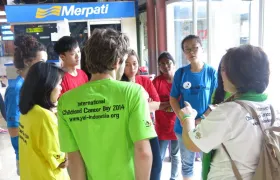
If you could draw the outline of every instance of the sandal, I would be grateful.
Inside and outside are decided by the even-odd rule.
[[[4,134],[8,132],[8,130],[0,128],[0,134]]]

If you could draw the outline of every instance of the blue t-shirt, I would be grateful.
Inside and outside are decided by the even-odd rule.
[[[20,116],[19,105],[20,91],[23,84],[24,80],[21,76],[19,76],[14,80],[9,82],[9,85],[6,90],[5,97],[6,116],[7,126],[10,127],[18,127],[19,125],[19,118]]]
[[[198,112],[197,118],[201,117],[202,114],[207,110],[208,106],[211,102],[211,97],[217,84],[217,74],[215,69],[205,63],[203,69],[199,72],[191,72],[191,66],[189,65],[178,69],[175,74],[170,96],[174,98],[180,99],[179,103],[181,108],[185,107],[184,106],[184,101],[189,102],[194,109]],[[182,128],[179,120],[177,116],[175,124],[174,131],[179,134],[182,134]]]

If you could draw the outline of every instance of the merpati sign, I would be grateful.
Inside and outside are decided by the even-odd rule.
[[[118,2],[96,3],[86,3],[64,4],[57,4],[23,5],[13,5],[5,6],[6,15],[8,23],[16,23],[33,22],[56,21],[63,20],[65,17],[69,20],[80,20],[95,19],[118,18],[127,18],[135,16],[135,7],[134,2],[130,1],[131,2]]]
[[[107,14],[108,12],[109,4],[102,4],[104,5],[93,7],[85,7],[83,8],[75,7],[75,5],[71,5],[70,7],[66,6],[52,6],[51,8],[47,9],[43,9],[39,8],[37,9],[36,18],[45,18],[45,17],[53,15],[58,16],[82,16],[89,17],[89,15],[96,14]]]

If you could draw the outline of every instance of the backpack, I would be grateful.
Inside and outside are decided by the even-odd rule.
[[[275,112],[272,106],[270,106],[272,119],[271,122],[271,127],[266,129],[260,121],[260,120],[254,107],[242,101],[234,101],[239,104],[249,112],[255,120],[257,120],[263,133],[264,138],[259,160],[254,176],[253,176],[252,180],[280,180],[280,127],[273,126],[276,119],[275,118]],[[235,176],[237,180],[242,180],[242,178],[235,164],[223,143],[222,146],[225,151],[229,157],[231,162],[232,168]]]

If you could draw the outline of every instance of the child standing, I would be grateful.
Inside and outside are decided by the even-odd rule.
[[[55,52],[57,53],[62,61],[62,67],[66,72],[64,76],[61,84],[62,88],[61,95],[66,92],[83,84],[87,82],[88,78],[86,74],[81,70],[76,68],[79,64],[81,59],[81,54],[79,46],[77,41],[72,37],[68,36],[64,36],[58,40],[54,47]]]
[[[5,95],[5,100],[6,118],[8,130],[11,138],[11,143],[15,151],[17,163],[17,173],[19,176],[19,170],[18,165],[19,161],[18,135],[19,119],[20,114],[19,107],[19,100],[20,90],[24,81],[24,79],[30,67],[34,64],[40,61],[47,61],[47,55],[45,46],[37,41],[33,36],[27,35],[20,35],[15,39],[14,43],[15,47],[14,58],[14,65],[17,70],[18,75],[15,80],[10,82],[6,90]]]
[[[57,119],[52,109],[55,105],[60,94],[61,88],[60,84],[64,73],[63,70],[54,65],[50,64],[51,63],[38,62],[31,67],[28,73],[21,89],[19,108],[21,113],[20,117],[19,132],[19,147],[21,180],[48,180],[52,179],[59,180],[69,180],[69,177],[66,171],[67,161],[66,155],[60,151],[58,136],[58,124]]]

